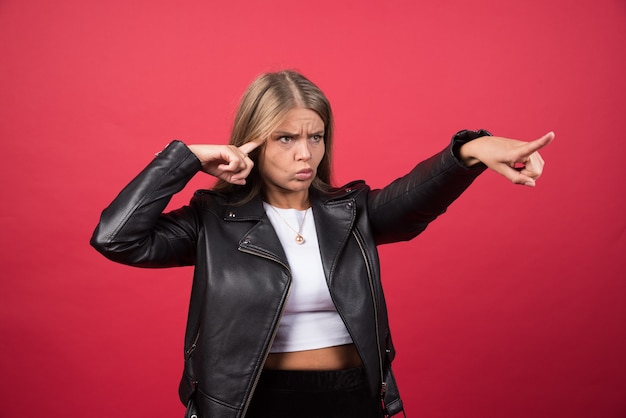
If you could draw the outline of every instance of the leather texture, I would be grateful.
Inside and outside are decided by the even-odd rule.
[[[172,195],[180,191],[200,169],[200,162],[182,142],[173,141],[127,186],[104,211],[90,243],[109,259],[129,265],[152,268],[195,265],[185,340],[185,365],[179,391],[181,401],[188,406],[188,416],[236,418],[243,417],[261,371],[290,290],[291,272],[284,252],[271,224],[265,214],[260,196],[242,205],[232,204],[233,197],[220,195],[209,190],[197,190],[189,205],[168,213],[163,213]],[[441,152],[419,164],[409,173],[382,189],[372,191],[363,181],[356,181],[327,193],[311,190],[311,199],[324,271],[333,301],[359,351],[373,397],[382,393],[389,416],[402,412],[402,403],[390,368],[395,354],[389,330],[386,305],[380,278],[377,245],[410,239],[418,235],[458,197],[485,168],[466,168],[454,155],[455,146],[487,132],[462,131],[454,137],[452,143]]]

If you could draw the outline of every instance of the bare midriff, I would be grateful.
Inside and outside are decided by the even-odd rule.
[[[342,370],[357,367],[361,367],[362,363],[354,344],[343,345],[303,351],[279,353],[270,353],[267,358],[264,366],[266,369],[279,370]]]

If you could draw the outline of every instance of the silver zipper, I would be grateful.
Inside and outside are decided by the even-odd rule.
[[[381,383],[381,395],[384,395],[386,388],[386,382],[384,382],[384,375],[382,354],[379,342],[380,340],[380,328],[378,320],[378,309],[374,287],[372,272],[370,263],[364,248],[364,244],[360,235],[356,229],[353,229],[352,232],[356,240],[365,262],[373,304],[375,324],[376,343],[379,363],[379,368]]]
[[[279,259],[269,255],[261,251],[254,251],[240,247],[239,248],[240,251],[246,253],[258,256],[276,262],[284,267],[289,274],[289,284],[284,302],[290,297],[291,285],[292,275],[289,266],[284,263]],[[287,303],[283,302],[276,325],[273,331],[268,345],[263,357],[263,364],[264,364],[269,354],[270,349],[276,336],[278,329],[278,325],[283,314],[286,304]],[[262,372],[262,368],[256,375],[250,392],[243,409],[241,417],[244,418],[246,414],[259,381]]]
[[[191,357],[197,346],[197,342],[199,338],[200,333],[199,330],[198,330],[192,343],[189,347],[189,348],[185,350],[185,370],[187,367],[187,363],[190,361]],[[193,387],[193,391],[195,391],[198,385],[198,381],[194,378],[191,382],[191,383]]]
[[[189,347],[185,352],[186,356],[186,360],[188,360],[190,359],[191,355],[195,349],[196,348],[200,333],[201,332],[197,331],[194,339],[192,343]]]

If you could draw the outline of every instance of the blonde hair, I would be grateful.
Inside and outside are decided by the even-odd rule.
[[[330,103],[324,94],[316,85],[299,73],[290,70],[263,74],[251,83],[245,92],[239,105],[234,121],[229,144],[238,147],[257,138],[268,139],[272,133],[284,120],[288,112],[295,108],[304,108],[317,112],[324,124],[325,133],[324,137],[325,153],[318,167],[317,175],[312,183],[312,187],[322,191],[330,189],[331,178],[333,127],[333,118]],[[227,194],[244,192],[244,198],[238,203],[245,203],[254,197],[262,191],[263,182],[256,165],[259,149],[257,149],[250,154],[250,158],[256,163],[248,178],[245,186],[236,186],[219,179],[213,190]]]

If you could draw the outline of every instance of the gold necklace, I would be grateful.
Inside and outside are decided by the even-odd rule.
[[[276,208],[274,208],[271,204],[270,207],[279,217],[292,231],[296,233],[295,242],[299,245],[304,244],[305,240],[301,233],[308,211],[308,208],[306,209],[298,230],[294,229],[283,217]]]

